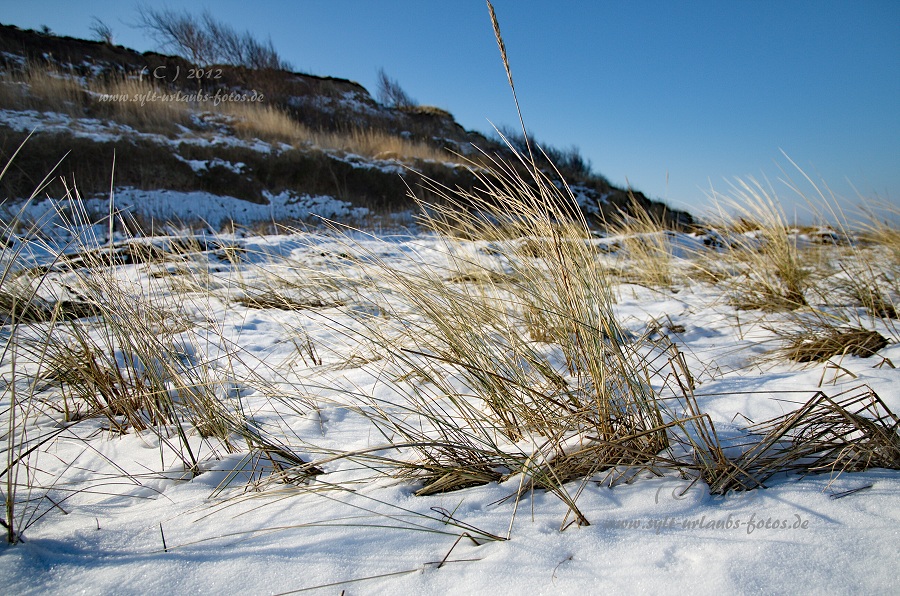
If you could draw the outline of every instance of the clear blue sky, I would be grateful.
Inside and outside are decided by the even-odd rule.
[[[701,212],[706,206],[705,189],[727,190],[727,180],[748,176],[777,178],[786,162],[779,150],[783,150],[815,178],[823,177],[836,192],[855,202],[854,186],[862,195],[900,203],[900,0],[864,1],[581,1],[494,0],[526,123],[544,141],[562,147],[577,145],[599,173],[684,209]],[[164,6],[200,11],[206,8],[233,27],[271,38],[277,50],[301,72],[350,78],[373,90],[377,69],[383,67],[415,100],[450,110],[465,128],[487,131],[492,123],[514,125],[517,119],[483,0],[171,1]],[[112,27],[118,43],[140,50],[156,49],[152,41],[134,26],[137,4],[113,1],[0,0],[0,22],[31,29],[46,25],[59,34],[88,38],[91,19],[95,15]]]

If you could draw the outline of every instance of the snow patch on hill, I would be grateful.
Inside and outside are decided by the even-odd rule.
[[[249,225],[255,222],[268,221],[334,219],[344,221],[360,220],[368,216],[369,210],[329,196],[314,196],[286,191],[276,194],[262,191],[268,204],[253,203],[228,196],[221,196],[202,191],[145,190],[126,187],[116,189],[113,195],[114,208],[119,211],[133,214],[163,222],[170,221],[189,223],[204,222],[214,229],[219,229],[229,221],[239,225]],[[45,200],[27,206],[26,213],[32,220],[42,220],[55,211],[55,201]],[[99,219],[109,211],[109,198],[94,197],[84,200],[85,210]],[[60,201],[61,206],[65,205],[67,201]]]

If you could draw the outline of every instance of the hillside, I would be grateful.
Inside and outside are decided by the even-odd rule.
[[[111,185],[115,188],[118,206],[129,209],[145,224],[162,220],[205,221],[218,229],[232,222],[248,225],[258,221],[308,219],[316,215],[368,223],[400,220],[415,207],[409,193],[429,203],[439,199],[422,181],[427,178],[449,188],[476,189],[476,172],[491,158],[514,164],[513,152],[497,139],[463,129],[447,111],[429,106],[388,107],[376,101],[367,89],[349,80],[278,70],[257,70],[225,65],[200,70],[182,58],[101,43],[0,26],[0,151],[5,164],[30,133],[34,132],[0,182],[0,198],[16,203],[40,189],[38,197],[62,198],[74,186],[85,199],[108,197]],[[673,228],[691,225],[691,216],[615,186],[589,169],[577,154],[544,146],[594,225],[639,206]],[[558,177],[548,162],[543,170],[552,177]]]

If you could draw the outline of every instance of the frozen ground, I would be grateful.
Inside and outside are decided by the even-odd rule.
[[[386,438],[353,405],[352,396],[375,396],[387,403],[397,399],[397,382],[348,331],[356,328],[355,310],[373,308],[362,291],[350,296],[323,283],[315,272],[336,272],[351,259],[383,262],[412,271],[423,264],[439,272],[448,265],[442,242],[428,235],[373,239],[358,235],[351,243],[322,236],[223,238],[222,242],[248,251],[230,263],[205,253],[172,262],[120,266],[116,273],[170,307],[175,303],[197,323],[197,329],[174,334],[188,356],[210,362],[229,345],[241,362],[217,369],[226,399],[239,403],[258,425],[325,471],[307,483],[281,482],[257,453],[244,447],[231,452],[192,429],[188,440],[200,464],[198,475],[186,472],[174,444],[151,432],[112,433],[101,418],[61,427],[60,434],[32,454],[33,500],[20,508],[29,523],[19,544],[0,546],[0,567],[7,593],[247,593],[398,594],[771,593],[896,594],[896,566],[900,561],[900,472],[893,470],[775,477],[765,489],[718,495],[671,472],[658,477],[643,470],[610,488],[606,473],[565,485],[591,525],[574,526],[563,500],[546,491],[527,492],[516,505],[520,477],[431,496],[413,496],[422,483],[393,477],[390,468],[368,459],[329,459],[334,453],[383,447]],[[895,340],[872,358],[845,357],[828,364],[802,366],[766,356],[777,344],[762,314],[735,313],[717,286],[686,280],[672,291],[618,283],[616,313],[625,330],[638,337],[655,324],[679,347],[697,382],[696,399],[722,434],[789,412],[821,390],[832,396],[867,385],[892,411],[900,412],[900,374],[886,362],[900,363],[900,347]],[[315,309],[248,308],[235,300],[255,290],[277,288],[299,300],[315,296],[322,299]],[[497,258],[498,248],[469,242],[462,245],[472,261]],[[76,273],[61,272],[40,290],[48,295],[66,286]],[[12,369],[8,358],[1,365],[5,380]]]

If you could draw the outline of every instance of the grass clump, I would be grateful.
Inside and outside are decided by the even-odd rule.
[[[887,322],[889,327],[894,327],[889,321],[900,318],[897,306],[890,297],[892,284],[889,276],[884,272],[879,273],[873,269],[870,263],[858,260],[860,255],[856,254],[857,260],[853,265],[841,266],[846,276],[838,282],[837,289],[849,299],[850,303],[863,308],[869,315],[872,320],[881,320]]]
[[[770,478],[790,472],[805,474],[860,471],[875,467],[900,470],[900,420],[869,387],[860,386],[831,397],[820,391],[792,412],[749,428],[750,447],[730,462],[730,472],[709,479],[711,493],[725,493],[730,490],[763,487]]]
[[[397,461],[402,476],[418,478],[424,485],[416,494],[427,495],[518,476],[523,491],[537,486],[551,491],[565,501],[578,523],[589,523],[564,485],[619,466],[652,466],[669,445],[663,408],[646,380],[650,374],[637,346],[629,344],[612,311],[614,300],[610,281],[589,241],[590,231],[568,187],[559,188],[535,168],[531,179],[524,179],[513,166],[495,160],[495,171],[479,175],[483,193],[450,192],[435,185],[444,200],[426,207],[421,224],[439,234],[431,250],[446,264],[439,268],[416,266],[415,255],[401,267],[390,266],[370,252],[359,264],[394,324],[370,316],[362,319],[367,335],[388,366],[378,377],[397,380],[392,384],[405,399],[399,406],[370,401],[361,409],[395,446],[408,446],[418,457]],[[466,238],[479,238],[481,243],[512,246],[514,237],[532,239],[527,257],[511,251],[477,252]],[[522,328],[532,328],[531,338],[522,335]]]
[[[60,385],[65,416],[77,411],[79,417],[105,416],[111,428],[121,433],[131,428],[140,431],[169,428],[177,435],[183,448],[186,468],[196,469],[198,460],[182,427],[185,422],[204,428],[230,450],[233,418],[216,396],[216,387],[209,377],[209,367],[196,360],[189,339],[177,337],[194,326],[171,299],[162,298],[162,294],[120,278],[117,273],[121,255],[138,256],[139,261],[151,257],[150,252],[134,248],[125,252],[99,248],[95,237],[84,238],[72,279],[60,289],[76,295],[82,303],[89,304],[93,318],[86,320],[50,320],[46,326],[35,328],[21,346],[23,356],[31,356],[49,378]],[[69,196],[71,225],[79,228],[86,217],[80,199]]]
[[[410,140],[395,134],[391,134],[376,130],[355,128],[348,131],[336,132],[318,132],[310,136],[310,141],[313,145],[326,149],[352,153],[376,159],[401,161],[418,160],[459,163],[460,159],[452,153],[431,146],[419,141]]]
[[[773,470],[803,469],[804,458],[820,443],[773,455],[773,442],[751,440],[750,449],[735,457],[719,438],[710,417],[701,411],[693,394],[694,382],[683,356],[668,341],[626,335],[614,315],[612,283],[587,240],[591,232],[568,186],[554,184],[529,155],[516,152],[517,165],[486,157],[492,167],[478,175],[477,191],[451,190],[431,181],[431,188],[442,200],[425,206],[421,224],[438,234],[427,250],[439,253],[444,266],[416,266],[416,256],[402,266],[388,265],[376,252],[353,246],[366,255],[357,262],[383,309],[359,319],[369,346],[383,359],[374,374],[403,398],[398,402],[362,397],[357,410],[372,421],[393,448],[412,450],[414,457],[398,457],[391,462],[400,476],[419,479],[423,485],[415,494],[426,495],[516,478],[518,482],[517,501],[530,488],[545,488],[563,500],[577,524],[590,523],[575,503],[580,489],[566,485],[577,480],[583,483],[605,470],[610,478],[628,476],[620,470],[674,470],[706,479],[714,493],[761,486],[764,475],[745,462],[757,452],[778,458]],[[734,205],[745,221],[754,218],[754,229],[730,241],[725,250],[746,264],[746,292],[754,291],[768,303],[795,308],[807,305],[808,276],[777,200],[759,185],[744,185]],[[803,429],[811,429],[831,414],[817,410],[803,421]],[[657,222],[638,219],[630,226],[659,232]],[[656,245],[649,253],[662,262],[670,252]],[[491,251],[472,251],[472,238],[491,247]],[[876,348],[869,335],[857,350]],[[491,10],[502,55],[506,54]]]
[[[253,103],[242,103],[224,102],[219,109],[220,113],[231,117],[231,126],[238,137],[246,139],[258,139],[271,142],[279,142],[295,145],[309,140],[312,136],[312,132],[303,125],[292,118],[286,112],[275,106]]]
[[[260,295],[250,295],[234,299],[236,303],[249,308],[260,309],[273,309],[289,311],[295,311],[313,309],[319,309],[342,306],[342,302],[327,302],[320,299],[299,300],[291,297],[274,293]]]
[[[608,233],[622,237],[621,241],[629,258],[627,280],[657,287],[670,287],[673,283],[673,279],[675,261],[669,232],[663,224],[661,219],[654,216],[649,210],[642,207],[632,195],[629,211],[620,210],[617,221],[607,223]]]
[[[63,434],[68,442],[85,442],[102,429],[113,435],[137,434],[159,444],[162,469],[146,474],[185,479],[201,473],[208,458],[222,452],[251,451],[258,460],[272,463],[259,466],[286,482],[303,482],[320,471],[270,433],[246,411],[242,398],[245,393],[258,393],[263,399],[284,394],[260,374],[262,365],[246,366],[240,353],[190,306],[192,298],[154,285],[155,277],[132,274],[159,261],[197,255],[215,259],[219,246],[193,239],[172,239],[159,248],[134,241],[104,246],[92,235],[82,201],[74,192],[54,216],[73,238],[67,245],[47,243],[42,247],[54,258],[50,265],[32,273],[39,278],[29,285],[9,282],[23,266],[22,238],[5,229],[17,241],[3,249],[0,297],[10,297],[2,350],[2,417],[6,464],[1,474],[6,511],[2,519],[9,543],[19,540],[23,532],[50,508],[108,479],[109,472],[89,474],[69,485],[44,472],[39,460]],[[127,483],[141,484],[116,462],[109,462]],[[45,296],[73,296],[77,299],[37,297],[38,289]],[[292,399],[293,409],[306,406],[301,399]],[[64,259],[63,247],[76,256]],[[175,468],[163,460],[174,456]]]
[[[836,356],[854,356],[865,358],[873,356],[888,344],[888,340],[876,331],[861,328],[836,325],[822,324],[806,327],[799,331],[786,333],[782,331],[775,332],[783,339],[785,344],[778,352],[786,358],[799,363],[823,363]]]
[[[806,294],[811,282],[811,271],[804,264],[796,236],[791,229],[775,191],[754,180],[737,180],[731,195],[721,200],[718,226],[727,231],[725,254],[742,266],[743,274],[735,278],[733,301],[736,307],[743,309],[757,309],[767,311],[790,310],[808,305]]]
[[[897,224],[900,219],[900,208],[895,203],[872,201],[865,207],[865,217],[859,225],[862,230],[863,239],[886,249],[891,256],[894,267],[900,266],[900,229]]]

